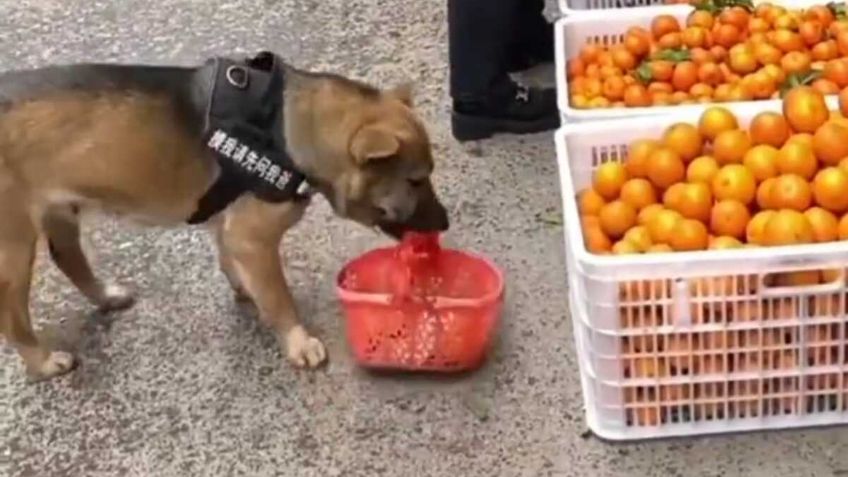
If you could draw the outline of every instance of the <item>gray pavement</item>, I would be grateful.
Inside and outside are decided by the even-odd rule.
[[[326,204],[319,202],[286,241],[288,273],[304,317],[326,342],[332,362],[320,372],[297,371],[284,364],[272,337],[234,304],[224,278],[217,272],[210,240],[201,231],[145,229],[104,219],[92,222],[87,235],[101,272],[139,289],[141,302],[131,310],[113,317],[97,316],[53,266],[42,259],[34,289],[34,314],[47,337],[80,353],[83,365],[70,376],[44,383],[26,385],[12,350],[0,346],[0,475],[5,476],[534,476],[848,476],[848,433],[843,429],[739,436],[621,446],[586,437],[567,303],[561,229],[538,220],[535,216],[560,209],[551,134],[499,138],[464,148],[448,135],[445,0],[19,0],[0,3],[0,68],[7,69],[57,62],[96,60],[194,63],[211,54],[273,48],[300,66],[335,71],[386,86],[409,78],[417,83],[417,104],[431,130],[438,160],[438,185],[453,214],[452,244],[489,255],[507,271],[508,297],[499,341],[488,364],[473,376],[451,380],[376,376],[358,370],[347,354],[339,308],[333,293],[333,275],[346,260],[385,241],[370,231],[333,219]]]

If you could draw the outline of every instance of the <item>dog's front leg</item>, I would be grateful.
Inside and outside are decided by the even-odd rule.
[[[250,197],[243,197],[227,210],[218,226],[220,253],[227,259],[241,286],[257,307],[261,320],[273,329],[288,359],[297,366],[316,367],[326,359],[326,352],[322,342],[308,334],[297,315],[296,307],[284,274],[279,248],[283,234],[302,217],[304,206],[290,203],[276,205],[262,202]]]

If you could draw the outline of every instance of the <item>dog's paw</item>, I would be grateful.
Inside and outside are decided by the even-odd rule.
[[[97,301],[98,310],[104,313],[126,309],[131,307],[135,302],[135,298],[134,294],[124,287],[116,284],[109,284],[104,287],[101,296]]]
[[[74,356],[70,353],[62,351],[52,351],[37,369],[30,369],[30,376],[33,381],[38,381],[47,379],[65,374],[72,370],[75,366],[76,362]]]
[[[316,338],[309,335],[302,326],[299,325],[292,328],[287,334],[285,338],[287,359],[296,366],[301,367],[315,368],[324,362],[327,356],[325,348],[321,341]]]

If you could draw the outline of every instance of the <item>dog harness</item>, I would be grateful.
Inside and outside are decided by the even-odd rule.
[[[240,62],[224,58],[212,58],[207,63],[212,69],[212,84],[206,109],[203,136],[204,145],[215,157],[220,168],[220,175],[199,201],[197,209],[187,221],[191,224],[202,223],[221,211],[245,193],[252,193],[260,200],[276,203],[308,199],[306,177],[297,170],[286,148],[283,119],[285,73],[282,60],[271,52],[261,52],[254,57]]]

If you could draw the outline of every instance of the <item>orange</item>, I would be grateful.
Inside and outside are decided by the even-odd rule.
[[[808,20],[800,24],[799,33],[806,46],[811,47],[817,44],[823,40],[825,36],[825,27],[821,22]]]
[[[673,199],[674,207],[668,206],[681,214],[684,218],[695,219],[706,223],[709,220],[711,208],[713,203],[712,194],[708,185],[701,183],[684,184],[680,192],[680,196]]]
[[[684,219],[677,222],[669,240],[669,245],[676,251],[684,251],[705,250],[708,245],[708,232],[706,227],[702,222],[692,219]]]
[[[645,252],[653,245],[650,236],[650,234],[646,226],[638,225],[628,230],[624,235],[623,240],[629,242],[634,245],[639,252]]]
[[[732,47],[738,43],[741,37],[740,29],[734,25],[726,24],[719,24],[713,31],[713,37],[714,41],[717,45],[727,49]]]
[[[777,182],[777,178],[768,178],[759,184],[756,195],[756,204],[762,209],[771,209],[775,208],[773,199],[772,198],[772,189]]]
[[[771,42],[785,53],[803,50],[805,46],[802,39],[799,34],[788,30],[779,30],[774,32]]]
[[[774,79],[767,73],[761,71],[756,73],[748,75],[744,78],[741,85],[750,96],[756,99],[769,99],[776,92],[776,84]]]
[[[810,243],[814,241],[813,229],[809,221],[805,215],[799,211],[787,209],[783,209],[776,212],[765,224],[763,231],[764,245],[769,245],[773,246],[799,244]]]
[[[690,26],[682,31],[681,38],[682,42],[687,48],[692,49],[705,46],[707,42],[707,37],[708,33],[707,30],[701,27],[694,26]]]
[[[601,208],[606,203],[605,199],[592,188],[587,188],[580,192],[578,196],[578,209],[581,215],[590,215],[594,216],[598,214]]]
[[[709,140],[713,140],[722,132],[730,130],[734,130],[738,128],[738,122],[734,114],[724,107],[715,106],[707,108],[699,119],[698,127],[699,131],[703,137]]]
[[[839,86],[835,83],[829,80],[820,78],[814,81],[810,86],[824,95],[831,95],[838,94],[840,90]]]
[[[581,58],[578,57],[567,61],[567,76],[569,80],[573,80],[577,77],[582,76],[585,72],[585,64]]]
[[[684,61],[679,63],[675,66],[671,80],[673,86],[678,91],[688,92],[698,80],[698,67],[692,61]]]
[[[663,194],[662,201],[663,204],[666,208],[677,211],[679,205],[683,196],[683,194],[687,184],[682,182],[678,182],[669,187]]]
[[[662,82],[669,82],[673,76],[674,66],[673,62],[662,60],[656,60],[649,63],[651,70],[651,76],[652,80]]]
[[[817,159],[826,165],[837,165],[840,160],[848,156],[848,127],[833,121],[829,121],[817,129],[813,137],[813,149]]]
[[[724,131],[718,134],[713,143],[713,155],[720,165],[737,163],[741,163],[745,155],[751,146],[751,140],[747,132],[737,129]]]
[[[694,98],[700,99],[704,99],[710,103],[714,91],[713,87],[707,84],[703,83],[697,83],[690,88],[689,94]]]
[[[693,160],[687,167],[686,180],[691,183],[704,183],[711,187],[712,180],[719,170],[719,164],[712,156],[702,156]]]
[[[714,250],[734,249],[743,247],[743,243],[738,239],[734,237],[724,236],[720,236],[712,239],[709,244],[709,249]]]
[[[612,76],[603,80],[602,91],[603,96],[610,100],[615,101],[622,99],[623,97],[626,86],[622,77],[618,76]]]
[[[705,64],[710,63],[714,64],[715,58],[708,50],[704,48],[697,47],[690,50],[690,58],[696,65],[700,66]]]
[[[801,74],[806,73],[810,70],[812,61],[811,57],[807,53],[798,51],[791,51],[793,52],[786,53],[781,60],[780,65],[787,74],[795,74],[793,73]]]
[[[611,49],[612,60],[614,65],[624,71],[629,71],[636,67],[637,63],[636,57],[624,46],[620,45]]]
[[[708,50],[716,62],[721,62],[725,60],[727,56],[727,49],[723,46],[719,45],[715,45]]]
[[[747,168],[740,164],[730,164],[722,167],[716,175],[712,183],[712,193],[718,201],[729,199],[736,200],[746,205],[751,203],[755,197],[756,191],[756,182],[753,175]]]
[[[848,174],[842,168],[836,167],[827,167],[817,173],[813,182],[813,194],[816,204],[832,212],[841,213],[848,211]]]
[[[829,112],[824,97],[821,93],[810,87],[804,86],[800,86],[789,91],[784,98],[783,103],[783,113],[793,130],[799,132],[813,133],[819,127],[826,122],[829,117]]]
[[[593,187],[601,196],[607,200],[613,200],[618,198],[621,188],[628,179],[628,175],[626,169],[621,163],[615,162],[608,162],[601,165],[595,170],[593,180]]]
[[[677,19],[673,16],[665,14],[666,15],[659,15],[654,18],[651,23],[651,32],[654,38],[658,39],[669,33],[680,32],[680,25]]]
[[[655,214],[646,225],[648,229],[651,239],[654,244],[667,244],[672,236],[678,223],[685,219],[680,214],[672,210],[664,209]]]
[[[582,47],[579,55],[584,63],[589,64],[596,62],[601,53],[602,53],[603,49],[600,45],[592,43],[593,44],[587,44]]]
[[[651,105],[651,98],[644,86],[640,84],[634,84],[627,86],[624,92],[624,102],[627,107],[643,107]]]
[[[723,80],[723,75],[718,65],[712,62],[706,62],[699,65],[697,75],[698,79],[701,83],[713,86],[719,85]]]
[[[840,162],[838,166],[839,167],[845,171],[847,174],[848,172],[848,158],[846,158],[841,161]]]
[[[815,242],[830,242],[838,239],[838,227],[839,221],[835,215],[829,211],[819,207],[813,207],[804,212],[812,228]]]
[[[837,59],[834,59],[827,62],[822,72],[822,77],[831,81],[841,88],[848,86],[848,61],[844,58]]]
[[[666,147],[660,147],[650,154],[647,167],[648,177],[655,186],[661,189],[665,189],[669,187],[673,184],[681,181],[685,176],[685,166],[680,156],[674,151]]]
[[[758,66],[757,60],[752,50],[746,47],[739,49],[733,48],[729,51],[729,65],[732,70],[737,73],[742,74],[750,73],[756,70]]]
[[[844,88],[839,94],[839,109],[843,116],[848,117],[848,88]]]
[[[700,10],[696,10],[691,13],[687,18],[686,22],[687,26],[696,26],[708,29],[710,29],[714,26],[715,19],[712,14],[706,11]]]
[[[673,252],[673,250],[669,245],[665,244],[653,244],[647,251],[646,249],[646,253],[664,253]]]
[[[637,213],[636,209],[629,204],[621,200],[616,200],[604,205],[601,209],[599,215],[600,224],[601,228],[608,237],[615,239],[621,238],[625,234],[627,230],[636,225]]]
[[[816,44],[811,51],[812,56],[815,61],[828,61],[837,58],[839,54],[837,44],[835,40],[829,40]]]
[[[676,152],[686,164],[701,154],[703,143],[703,138],[696,127],[687,123],[676,123],[668,128],[663,135],[663,142],[665,146]]]
[[[740,239],[744,237],[747,225],[750,220],[750,213],[746,205],[736,200],[723,200],[716,203],[712,208],[710,215],[710,229],[714,234],[728,236]]]
[[[825,29],[834,21],[834,14],[826,5],[816,5],[811,7],[805,12],[804,17],[805,19],[819,22]]]
[[[812,179],[818,168],[818,163],[812,147],[811,147],[799,140],[790,140],[780,149],[777,158],[777,168],[779,173],[784,174],[796,174],[808,180]]]
[[[758,63],[765,65],[771,65],[769,64],[779,65],[783,56],[783,52],[778,48],[768,43],[759,43],[754,46],[754,56]]]
[[[643,178],[634,178],[629,180],[622,186],[620,194],[620,199],[633,207],[638,211],[647,206],[652,204],[657,203],[657,195],[651,183],[647,180]]]
[[[749,244],[764,245],[765,243],[765,224],[778,212],[769,210],[770,211],[761,211],[754,215],[748,223],[746,230],[746,239]]]
[[[721,23],[733,25],[742,30],[746,29],[750,20],[750,15],[747,10],[741,7],[735,6],[722,10],[718,18]]]
[[[624,46],[630,53],[636,57],[643,57],[649,52],[650,46],[650,34],[639,27],[640,32],[633,29],[630,29],[625,36],[624,41]]]
[[[752,147],[746,154],[743,160],[743,165],[749,169],[757,181],[761,182],[769,178],[776,177],[778,173],[776,164],[779,153],[778,149],[770,145],[763,144]]]
[[[765,66],[760,70],[769,75],[774,81],[776,85],[784,83],[786,76],[785,72],[776,64],[770,64]]]
[[[615,255],[636,254],[640,252],[636,246],[630,242],[625,240],[620,240],[613,245],[612,249],[612,253]]]
[[[629,148],[627,158],[625,162],[626,171],[630,177],[639,178],[647,177],[647,167],[649,155],[661,145],[658,141],[651,139],[641,139],[632,143]]]
[[[601,254],[610,252],[612,247],[612,242],[604,233],[599,225],[592,226],[586,227],[583,230],[585,243],[588,250],[592,253]]]
[[[798,211],[803,211],[810,207],[812,200],[812,190],[809,183],[803,178],[796,174],[785,174],[776,178],[774,184],[771,188],[770,193],[770,197],[771,207],[777,209],[790,209]]]
[[[805,145],[810,148],[814,147],[813,146],[813,135],[808,133],[796,133],[791,135],[785,144],[796,143],[800,143]]]
[[[839,52],[842,56],[848,55],[848,31],[844,30],[839,32],[836,36],[837,47]]]
[[[844,214],[840,220],[838,226],[838,234],[839,240],[848,240],[848,214]]]
[[[640,225],[647,225],[648,223],[659,211],[664,210],[664,206],[658,203],[649,205],[640,210],[637,216],[637,223]]]

